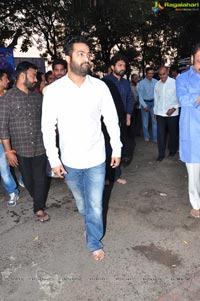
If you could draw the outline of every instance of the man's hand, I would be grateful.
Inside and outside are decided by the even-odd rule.
[[[7,153],[6,154],[6,158],[9,165],[13,167],[17,167],[18,166],[18,162],[17,157],[14,153],[10,152],[9,152]]]
[[[196,103],[196,104],[200,104],[200,96],[198,96]]]
[[[121,159],[120,157],[112,157],[111,160],[110,166],[113,168],[115,168],[119,166]]]
[[[149,112],[149,107],[148,106],[144,108],[145,113],[146,112]]]
[[[131,124],[131,114],[127,114],[126,117],[126,126],[130,126]]]
[[[165,113],[169,116],[170,116],[174,113],[176,109],[174,108],[170,108],[172,109],[167,109],[169,110]]]
[[[64,178],[64,174],[67,174],[67,172],[64,168],[63,165],[59,165],[59,166],[52,168],[52,171],[60,178]]]
[[[10,166],[16,167],[18,166],[18,162],[16,154],[16,151],[13,149],[11,149],[11,144],[9,139],[2,139],[3,146],[4,148],[7,161]]]

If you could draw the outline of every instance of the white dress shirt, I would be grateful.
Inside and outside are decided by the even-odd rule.
[[[104,137],[101,128],[101,116],[103,116],[109,134],[111,138],[112,153],[112,157],[121,157],[121,149],[122,145],[120,139],[120,133],[117,114],[113,100],[109,90],[104,82],[88,75],[83,83],[79,88],[67,75],[48,86],[44,94],[42,117],[42,129],[45,148],[52,168],[58,166],[62,163],[72,168],[82,169],[97,166],[105,161],[105,146]],[[58,128],[61,157],[60,161],[55,141],[55,127],[56,123]]]
[[[154,90],[154,114],[165,117],[170,117],[166,114],[169,109],[175,108],[176,109],[171,116],[177,116],[179,113],[178,108],[179,106],[176,94],[176,81],[172,78],[168,77],[165,83],[163,83],[160,79],[156,84]]]

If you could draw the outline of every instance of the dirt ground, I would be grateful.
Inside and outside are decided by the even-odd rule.
[[[161,163],[156,162],[157,152],[157,144],[144,142],[142,138],[138,138],[134,156],[131,164],[122,170],[124,178],[129,182],[125,185],[116,184],[112,187],[106,188],[104,198],[104,207],[107,211],[106,220],[106,232],[103,240],[106,256],[102,262],[95,262],[85,245],[84,236],[84,223],[77,210],[71,193],[61,179],[53,179],[51,185],[48,201],[48,211],[51,216],[51,221],[42,225],[34,220],[32,210],[32,200],[25,189],[21,189],[20,198],[16,207],[10,208],[6,206],[7,197],[1,186],[0,196],[0,301],[76,301],[80,300],[85,301],[122,301],[126,300],[141,301],[200,301],[200,263],[199,258],[200,242],[199,238],[200,220],[190,217],[190,207],[187,190],[187,174],[184,164],[179,160],[178,155],[172,159],[166,158]]]

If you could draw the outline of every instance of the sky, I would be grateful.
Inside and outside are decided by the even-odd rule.
[[[24,53],[26,52],[20,52],[20,48],[22,40],[21,42],[20,38],[18,41],[18,45],[16,47],[13,52],[14,52],[14,57],[40,57],[40,52],[38,51],[36,46],[34,46],[30,48],[29,48],[28,52]]]

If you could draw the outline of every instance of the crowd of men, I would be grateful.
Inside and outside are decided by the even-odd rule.
[[[158,71],[160,80],[154,79],[154,71],[152,67],[146,67],[146,77],[140,81],[138,74],[132,74],[130,82],[124,78],[128,63],[126,58],[120,52],[113,56],[110,63],[110,72],[102,80],[91,75],[91,55],[88,42],[81,36],[72,36],[65,39],[64,48],[66,60],[58,59],[53,62],[52,69],[45,74],[38,72],[36,66],[26,61],[19,63],[16,69],[16,79],[14,87],[6,91],[9,81],[7,74],[4,70],[0,70],[0,172],[3,185],[9,196],[8,206],[15,206],[19,198],[18,186],[11,172],[10,167],[19,167],[23,183],[33,200],[33,209],[36,220],[43,223],[50,220],[50,216],[46,210],[46,204],[50,182],[47,171],[48,165],[56,177],[63,178],[73,194],[78,210],[84,219],[86,243],[95,260],[102,260],[105,254],[101,240],[103,236],[102,201],[104,185],[109,185],[113,181],[119,184],[126,184],[126,180],[121,175],[121,163],[125,166],[130,163],[133,155],[136,135],[143,135],[145,142],[149,143],[152,135],[152,142],[158,144],[158,156],[156,160],[160,162],[166,157],[166,145],[170,156],[174,156],[180,147],[180,159],[186,163],[189,179],[189,196],[192,207],[191,215],[196,218],[200,218],[200,190],[199,186],[200,170],[200,160],[198,148],[200,121],[199,113],[200,101],[200,43],[195,47],[192,56],[192,64],[189,70],[173,79],[169,74],[167,66],[161,66]],[[181,110],[179,134],[179,114]],[[151,132],[150,129],[149,116],[151,120]],[[177,140],[180,135],[180,146]]]

